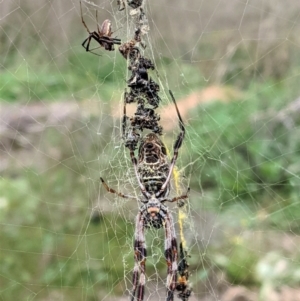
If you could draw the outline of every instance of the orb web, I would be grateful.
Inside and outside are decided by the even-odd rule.
[[[209,1],[156,1],[145,1],[144,7],[149,23],[149,31],[145,38],[147,46],[143,53],[155,63],[156,69],[150,74],[161,86],[159,112],[164,132],[162,138],[170,153],[179,130],[175,109],[167,92],[170,88],[175,95],[187,132],[176,166],[176,171],[172,180],[172,197],[191,187],[190,199],[182,211],[172,204],[168,206],[173,214],[177,235],[180,240],[180,224],[183,216],[183,237],[190,255],[189,261],[193,294],[190,300],[233,300],[239,296],[249,300],[267,299],[274,296],[280,299],[298,298],[299,266],[299,165],[298,161],[299,103],[299,3],[295,1]],[[121,130],[123,94],[129,74],[126,63],[117,50],[109,52],[101,48],[95,50],[99,56],[88,53],[81,45],[88,34],[81,21],[79,1],[5,1],[0,2],[0,66],[1,70],[0,91],[0,224],[0,295],[3,300],[127,300],[132,283],[134,222],[140,203],[134,200],[125,200],[109,194],[102,188],[99,178],[104,177],[109,185],[120,191],[141,197],[128,152],[123,143]],[[146,291],[145,300],[165,300],[166,265],[163,251],[164,239],[162,230],[148,229],[146,238],[148,250]],[[131,39],[133,28],[129,11],[118,11],[117,1],[82,1],[83,17],[90,31],[97,30],[96,11],[99,27],[106,18],[112,21],[113,35],[125,41]],[[135,104],[127,107],[129,117],[135,112]]]

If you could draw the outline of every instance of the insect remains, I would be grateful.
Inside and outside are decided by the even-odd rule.
[[[112,51],[114,50],[114,45],[120,45],[121,43],[121,39],[115,38],[112,37],[113,31],[112,33],[112,28],[111,21],[107,19],[103,21],[103,22],[100,29],[98,23],[98,15],[96,10],[97,31],[95,31],[91,32],[87,26],[83,18],[82,7],[81,1],[80,0],[81,19],[84,26],[85,27],[89,34],[88,38],[85,39],[82,44],[86,51],[98,55],[100,55],[92,51],[94,50],[103,47],[105,50]],[[100,46],[92,49],[90,49],[90,45],[93,38]]]

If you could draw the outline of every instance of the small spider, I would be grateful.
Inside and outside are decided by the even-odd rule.
[[[114,50],[114,44],[120,45],[121,44],[121,40],[116,38],[111,37],[113,33],[111,27],[111,21],[107,19],[103,22],[100,29],[98,24],[97,11],[96,12],[97,28],[98,32],[96,31],[91,32],[88,28],[83,18],[82,7],[81,2],[80,0],[81,18],[82,22],[84,26],[87,30],[89,34],[88,38],[83,41],[82,45],[88,53],[89,52],[90,52],[96,55],[99,55],[97,54],[92,51],[100,47],[98,47],[93,49],[90,49],[90,44],[93,38],[96,42],[98,42],[100,46],[105,48],[105,50],[112,51]]]

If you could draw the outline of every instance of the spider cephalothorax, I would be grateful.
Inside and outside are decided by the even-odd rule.
[[[143,213],[144,217],[144,225],[147,227],[151,227],[151,226],[157,229],[161,228],[163,225],[164,220],[166,211],[167,210],[166,206],[162,205],[162,204],[153,194],[152,197],[147,202],[145,205],[141,207],[141,212]]]

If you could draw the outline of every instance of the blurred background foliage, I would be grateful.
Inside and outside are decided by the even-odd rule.
[[[300,21],[300,3],[294,0],[280,1],[185,1],[147,1],[147,12],[151,28],[146,54],[155,60],[162,89],[163,106],[169,107],[164,90],[171,88],[181,105],[185,106],[190,96],[195,98],[194,106],[187,112],[182,112],[187,125],[187,134],[178,163],[183,186],[191,185],[190,214],[185,230],[191,255],[190,261],[195,300],[213,300],[218,293],[223,301],[236,300],[227,291],[244,285],[243,300],[290,300],[286,288],[297,288],[300,279],[299,250],[300,219],[299,192],[299,125]],[[99,184],[99,175],[105,176],[109,184],[125,192],[134,190],[138,193],[128,157],[120,136],[120,105],[127,74],[126,64],[117,51],[110,53],[99,50],[99,57],[85,52],[81,45],[87,34],[81,22],[79,1],[29,1],[5,0],[0,3],[0,215],[0,300],[108,300],[128,292],[133,264],[132,239],[137,204],[133,201],[125,201],[106,194]],[[88,3],[84,1],[84,17],[91,31],[96,30],[95,9],[99,11],[99,20],[110,17],[119,37],[126,39],[126,19],[123,12],[117,11],[116,1]],[[163,276],[166,269],[162,254],[163,237],[161,232],[148,231],[149,259],[148,267],[149,285],[157,272]],[[164,139],[170,150],[177,130],[174,126],[165,133]],[[206,96],[209,87],[220,87],[221,94]]]

